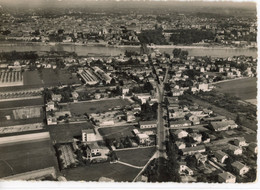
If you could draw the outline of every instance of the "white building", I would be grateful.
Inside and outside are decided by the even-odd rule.
[[[230,173],[228,172],[224,172],[219,174],[218,175],[218,181],[221,183],[235,183],[236,181],[236,177]]]
[[[82,141],[84,142],[88,142],[86,143],[91,142],[95,142],[96,140],[96,135],[94,129],[85,129],[87,130],[82,130]]]
[[[155,120],[151,121],[140,121],[139,123],[140,129],[152,128],[156,128],[157,126],[157,121]]]

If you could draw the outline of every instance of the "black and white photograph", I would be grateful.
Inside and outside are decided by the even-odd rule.
[[[16,181],[68,183],[73,182],[89,183],[90,182],[116,184],[123,182],[143,184],[173,183],[182,184],[255,184],[257,180],[257,154],[258,150],[257,131],[257,65],[258,59],[257,36],[257,1],[238,1],[112,0],[0,0],[0,182],[12,182]]]

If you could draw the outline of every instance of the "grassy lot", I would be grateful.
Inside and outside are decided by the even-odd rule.
[[[76,76],[72,76],[67,70],[57,70],[57,72],[56,72],[52,69],[44,69],[41,71],[26,71],[23,76],[24,78],[24,86],[28,86],[33,87],[37,86],[40,87],[46,87],[61,84],[73,84],[80,83],[80,82]]]
[[[45,140],[43,141],[33,142],[29,142],[11,145],[4,146],[0,146],[0,153],[1,151],[0,158],[0,178],[8,176],[13,174],[17,174],[26,172],[34,170],[41,169],[53,166],[58,169],[57,161],[54,150],[51,148],[51,144],[49,140]]]
[[[156,148],[154,147],[150,147],[148,148],[143,148],[128,150],[124,150],[116,151],[116,153],[120,161],[124,162],[137,166],[144,166],[147,162],[153,155],[155,152]]]
[[[134,136],[132,132],[132,130],[136,127],[132,126],[117,126],[119,127],[114,127],[100,128],[98,129],[99,133],[105,138],[109,138],[108,139],[112,138],[119,139],[119,138],[128,136],[130,137]]]
[[[41,107],[38,108],[40,108],[40,112],[39,117],[33,118],[15,118],[14,113],[13,115],[13,110],[16,110],[14,109],[10,109],[0,110],[0,127],[3,126],[20,125],[26,124],[35,123],[43,122],[43,111]],[[7,120],[6,116],[10,115],[10,120]]]
[[[44,105],[44,103],[43,98],[38,98],[36,99],[32,99],[22,100],[8,101],[0,102],[0,109],[9,108],[19,107],[30,106],[40,105]]]
[[[114,179],[117,182],[131,182],[136,176],[140,171],[140,169],[138,169],[123,165],[119,164],[111,164],[107,162],[105,163],[93,164],[93,165],[82,167],[75,168],[62,171],[62,172],[68,180],[73,181],[83,181],[81,180],[88,181],[98,181],[100,177],[106,177]]]
[[[42,107],[26,107],[24,108],[14,109],[12,112],[14,116],[15,120],[24,119],[33,118],[37,118],[41,116],[42,109],[40,108]]]
[[[255,99],[256,99],[257,93],[257,83],[256,85],[257,78],[245,78],[247,79],[232,80],[234,81],[223,82],[215,85],[219,88],[216,89],[221,92],[230,94],[234,96],[236,96],[242,99],[242,100]]]
[[[46,126],[50,133],[51,137],[51,139],[57,143],[73,142],[72,141],[74,136],[81,136],[82,132],[81,133],[82,129],[84,129],[93,128],[92,124],[87,122],[83,123],[71,124],[65,124],[49,126]]]
[[[107,111],[112,108],[119,106],[122,107],[130,104],[130,102],[128,100],[124,99],[112,99],[110,100],[103,100],[91,102],[85,102],[73,103],[69,105],[69,108],[72,114],[75,115],[82,115],[85,113],[90,113],[103,112]]]
[[[225,109],[226,108],[221,108],[210,103],[197,98],[193,96],[189,96],[190,99],[195,103],[196,103],[201,106],[205,108],[211,107],[212,110],[216,113],[220,115],[225,116],[229,119],[236,120],[237,116],[237,114],[236,113],[232,113]],[[249,120],[242,116],[241,115],[241,119],[242,125],[256,131],[257,127],[257,122],[255,121]]]

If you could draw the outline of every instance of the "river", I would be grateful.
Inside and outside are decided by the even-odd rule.
[[[0,52],[4,52],[17,51],[21,52],[22,51],[35,51],[39,52],[50,51],[63,51],[74,52],[81,56],[116,56],[122,54],[127,50],[130,50],[139,52],[140,48],[138,47],[116,47],[94,46],[81,45],[67,44],[57,44],[53,45],[49,44],[40,44],[34,43],[36,44],[28,43],[30,44],[22,43],[18,43],[16,44],[0,44]],[[247,56],[251,56],[257,59],[257,49],[241,48],[216,47],[205,47],[179,46],[171,47],[163,46],[158,48],[160,52],[172,53],[172,51],[175,47],[177,48],[181,48],[188,51],[190,56],[201,56],[222,57],[229,57],[243,55]]]

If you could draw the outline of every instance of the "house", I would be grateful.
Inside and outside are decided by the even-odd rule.
[[[129,93],[129,88],[122,88],[122,94],[124,95]]]
[[[208,109],[203,109],[203,113],[208,115],[213,114],[213,111]]]
[[[191,121],[193,125],[195,125],[200,124],[200,120],[197,116],[192,114],[193,113],[189,113],[185,116],[187,120]]]
[[[238,161],[236,161],[231,164],[231,165],[236,173],[242,176],[248,172],[249,171],[249,167],[245,165]]]
[[[94,130],[95,129],[84,129],[86,130],[82,130],[82,141],[84,142],[88,142],[86,143],[91,142],[95,142],[96,140],[96,134]]]
[[[214,156],[215,156],[218,162],[222,163],[226,162],[225,161],[228,157],[228,155],[222,151],[221,150],[217,150],[219,151],[214,152]]]
[[[205,91],[203,92],[208,91],[209,91],[208,84],[204,83],[198,85],[198,90]]]
[[[257,155],[258,150],[257,143],[250,143],[248,147],[248,149],[254,153],[256,153]]]
[[[155,120],[151,121],[140,121],[139,124],[140,129],[155,128],[157,127],[157,121]]]
[[[114,179],[109,178],[105,177],[100,177],[98,181],[99,182],[114,182]]]
[[[197,133],[192,133],[188,135],[195,141],[200,142],[202,141],[202,135]]]
[[[141,111],[141,106],[139,104],[136,104],[132,105],[133,110],[139,112],[137,111]]]
[[[94,157],[97,156],[101,156],[101,152],[100,148],[96,142],[92,143],[87,145],[87,149],[89,150],[88,158]]]
[[[173,96],[178,96],[176,97],[183,95],[184,91],[179,89],[172,89],[171,91]]]
[[[198,91],[198,88],[195,86],[191,86],[190,89],[191,92],[194,93]]]
[[[170,121],[170,128],[182,127],[191,126],[191,122],[186,120],[178,120],[176,121]]]
[[[197,182],[196,178],[195,178],[191,176],[181,176],[180,179],[181,177],[181,182],[184,183],[193,182]]]
[[[234,155],[241,155],[242,153],[242,149],[243,148],[232,145],[229,145],[229,147],[227,151]]]
[[[219,174],[218,175],[218,181],[221,183],[235,183],[236,181],[236,177],[230,173],[228,172],[224,172]]]
[[[234,140],[234,144],[237,146],[241,147],[249,145],[246,143],[246,141],[244,137],[241,138],[238,138]]]
[[[206,149],[204,145],[200,145],[193,147],[189,147],[182,149],[182,154],[185,155],[192,155],[196,153],[201,153],[206,151]]]
[[[204,165],[207,160],[207,155],[202,154],[200,153],[196,153],[194,156],[197,162],[197,164],[203,163],[202,164]]]
[[[226,130],[233,129],[237,128],[239,126],[234,122],[236,121],[230,120],[225,120],[227,121],[223,121],[211,122],[209,126],[215,131],[222,131]]]
[[[46,106],[46,111],[56,110],[55,109],[55,103],[52,101],[51,101],[47,103]]]
[[[52,94],[52,101],[56,102],[60,102],[62,98],[61,94]]]
[[[184,130],[176,130],[173,134],[179,138],[180,139],[188,136],[188,133]]]
[[[136,182],[148,182],[148,177],[143,175],[139,175],[136,180]]]
[[[137,134],[136,135],[136,136],[138,140],[139,144],[145,144],[150,143],[150,139],[148,135],[147,134],[139,133]]]
[[[56,117],[55,117],[48,115],[47,118],[47,125],[56,125],[57,124],[57,120]]]
[[[79,94],[78,93],[74,91],[74,92],[71,93],[73,100],[77,100],[79,96]]]
[[[193,170],[192,170],[187,166],[186,162],[180,162],[178,163],[179,167],[178,165],[179,169],[179,174],[182,175],[182,174],[185,175],[193,175],[194,174]]]
[[[106,161],[108,157],[109,151],[110,151],[107,147],[101,146],[99,146],[97,142],[94,142],[87,144],[86,155],[88,160],[98,162],[102,161]]]
[[[201,120],[205,123],[209,123],[208,124],[211,122],[224,121],[226,120],[226,117],[224,116],[218,116],[214,117],[210,117],[204,118]]]
[[[180,141],[176,141],[175,144],[179,150],[182,149],[186,148],[186,144],[185,143]]]
[[[141,103],[141,104],[145,104],[149,99],[150,101],[151,95],[148,93],[143,93],[141,94],[135,94],[134,97],[138,99]]]
[[[129,111],[127,113],[127,122],[132,122],[136,120],[136,118],[133,112]]]

